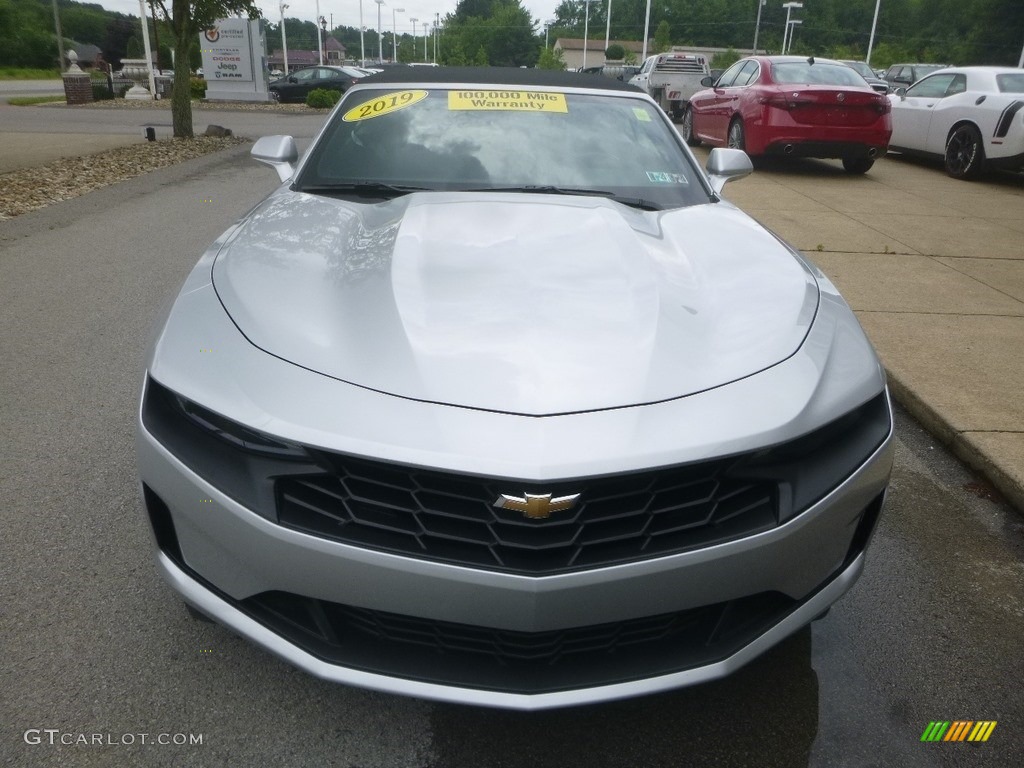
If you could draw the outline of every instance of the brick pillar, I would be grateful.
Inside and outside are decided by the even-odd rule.
[[[68,105],[73,105],[84,104],[93,102],[92,82],[89,74],[74,74],[70,72],[63,74],[64,89]]]
[[[71,105],[85,104],[93,102],[93,97],[91,79],[89,75],[83,72],[77,63],[79,55],[72,49],[67,55],[70,63],[68,71],[62,75],[67,103]]]

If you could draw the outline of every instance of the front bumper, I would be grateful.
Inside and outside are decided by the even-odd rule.
[[[798,608],[755,640],[727,658],[699,667],[656,677],[596,687],[529,695],[446,685],[387,676],[331,664],[296,646],[253,619],[230,601],[220,597],[176,565],[161,552],[158,556],[158,565],[165,579],[187,602],[233,631],[298,668],[321,679],[384,692],[452,703],[532,711],[604,702],[650,694],[711,681],[730,675],[811,621],[837,600],[852,586],[863,570],[864,554],[859,556]]]
[[[384,691],[433,699],[520,709],[540,709],[622,698],[711,680],[731,673],[821,613],[853,584],[863,567],[863,555],[880,506],[892,462],[892,434],[845,482],[807,510],[770,531],[712,547],[644,561],[542,577],[479,570],[363,549],[286,529],[236,503],[188,469],[140,427],[139,462],[163,575],[187,602],[266,649],[319,677]],[[480,684],[421,654],[422,668],[345,659],[345,642],[333,656],[298,632],[287,632],[252,607],[267,595],[280,594],[445,625],[490,629],[518,635],[595,627],[698,609],[767,594],[778,596],[783,605],[760,624],[718,646],[717,654],[682,655],[659,668],[615,670],[617,647],[591,673],[585,669],[530,694],[502,687],[500,678],[482,676]],[[155,498],[165,511],[154,515]]]

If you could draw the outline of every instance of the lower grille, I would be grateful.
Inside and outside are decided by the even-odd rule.
[[[331,474],[291,475],[276,480],[276,503],[279,523],[300,531],[363,547],[442,562],[535,575],[628,562],[710,546],[770,529],[777,524],[776,484],[768,479],[746,480],[729,477],[735,458],[618,476],[547,483],[476,478],[333,455],[320,458],[335,470]],[[493,506],[501,494],[581,495],[576,506],[543,519],[530,519],[521,512]]]
[[[534,633],[483,628],[368,610],[271,591],[245,600],[241,607],[287,640],[329,663],[399,678],[478,689],[531,694],[618,683],[686,670],[727,658],[778,622],[798,605],[794,600],[772,592],[670,614],[594,626]]]

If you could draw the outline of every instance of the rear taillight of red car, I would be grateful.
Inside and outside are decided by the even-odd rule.
[[[759,103],[772,107],[787,110],[793,109],[801,105],[806,100],[802,100],[797,93],[789,94],[776,93],[766,96],[759,97]]]

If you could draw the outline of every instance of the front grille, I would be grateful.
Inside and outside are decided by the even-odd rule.
[[[320,456],[334,470],[328,474],[294,475],[276,479],[277,520],[286,527],[354,545],[437,561],[535,575],[621,563],[709,546],[770,529],[777,524],[776,484],[768,479],[740,480],[727,474],[737,460],[723,460],[618,476],[546,483],[468,477],[334,455]],[[526,494],[580,495],[576,506],[543,519],[529,519],[521,512],[493,506],[502,493],[522,497]]]
[[[774,592],[668,614],[594,626],[530,633],[457,624],[352,607],[279,592],[269,592],[247,599],[240,604],[250,615],[299,647],[328,662],[365,671],[438,684],[532,694],[618,683],[681,671],[719,661],[737,652],[797,607],[796,601]]]

